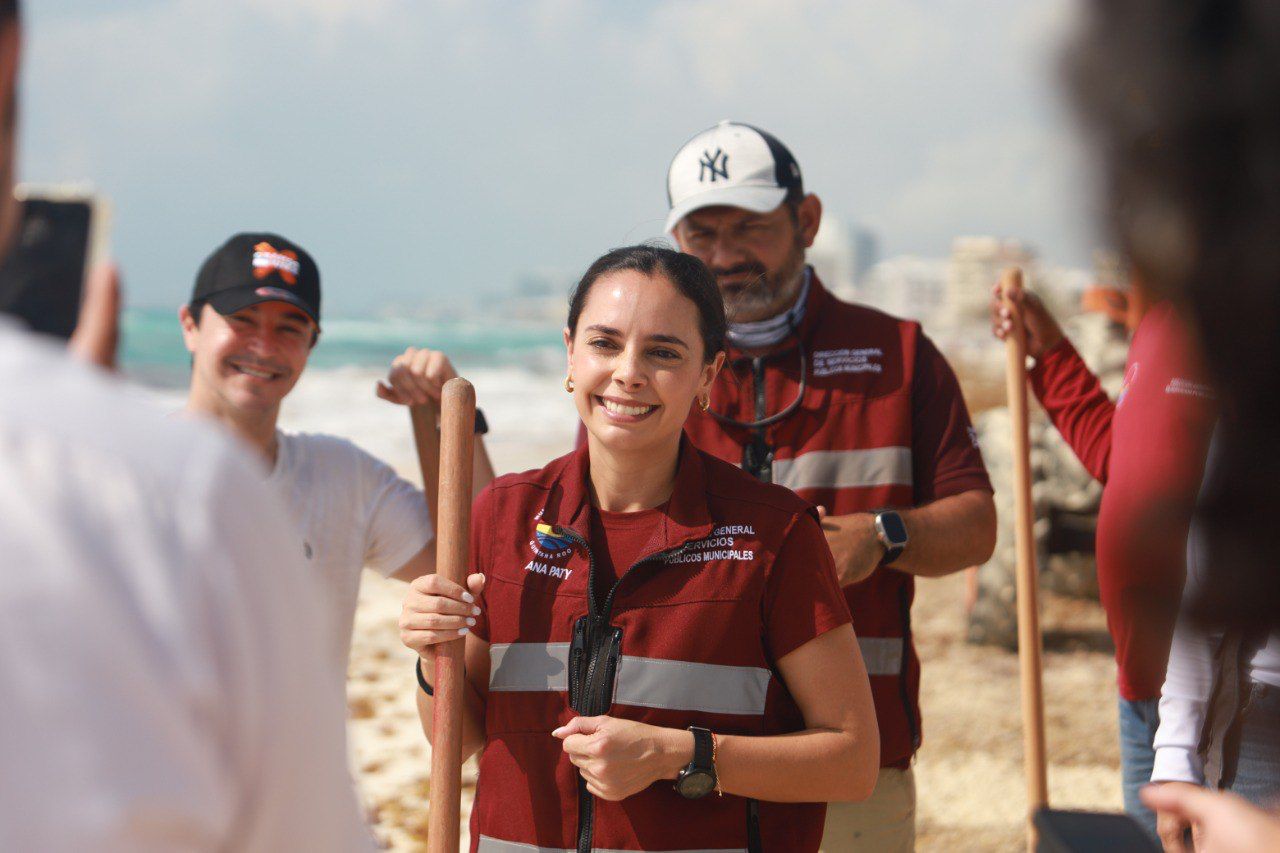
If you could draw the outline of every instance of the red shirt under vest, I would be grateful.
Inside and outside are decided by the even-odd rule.
[[[772,453],[772,480],[836,515],[896,507],[909,508],[970,490],[992,490],[955,374],[918,324],[833,298],[812,272],[807,304],[798,332],[757,360],[731,348],[729,361],[713,386],[711,412],[746,423],[796,407],[793,412],[758,431],[729,424],[694,409],[685,428],[698,447],[734,464],[744,463],[744,451],[759,431]],[[865,580],[844,590],[870,677],[881,734],[881,765],[905,767],[920,743],[919,664],[910,635],[910,611],[914,589],[912,575],[881,567]]]
[[[810,506],[783,488],[759,483],[733,466],[700,452],[686,440],[682,444],[675,491],[635,562],[615,567],[619,579],[599,595],[590,593],[593,555],[586,446],[538,471],[497,478],[476,501],[471,546],[473,568],[488,576],[476,636],[490,643],[484,746],[471,822],[472,853],[525,853],[530,849],[687,850],[817,850],[821,841],[825,804],[757,802],[730,795],[686,800],[664,780],[618,803],[592,798],[551,732],[579,714],[603,714],[676,729],[696,725],[724,734],[773,735],[804,729],[803,716],[774,667],[777,659],[850,619],[821,530]]]

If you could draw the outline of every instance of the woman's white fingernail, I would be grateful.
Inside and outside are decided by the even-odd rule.
[[[458,629],[459,636],[466,636],[469,632],[469,628],[465,627]]]
[[[481,609],[477,606],[473,606],[472,611],[473,615],[477,616],[481,614]]]
[[[462,598],[466,603],[474,604],[474,596],[468,592],[464,591]]]
[[[469,617],[466,621],[467,626],[474,626],[476,623],[476,619]]]

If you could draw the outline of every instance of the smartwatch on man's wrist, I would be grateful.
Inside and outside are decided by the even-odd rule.
[[[692,759],[688,765],[680,771],[673,786],[677,793],[688,799],[698,799],[716,790],[717,780],[714,759],[714,741],[712,733],[707,729],[694,726],[690,726],[688,730],[694,735],[694,750]]]
[[[890,565],[902,555],[908,543],[908,536],[905,524],[898,512],[891,510],[883,510],[876,513],[874,519],[874,528],[878,539],[885,551],[879,565],[884,566]]]

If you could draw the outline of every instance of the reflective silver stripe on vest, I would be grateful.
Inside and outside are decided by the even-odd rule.
[[[570,643],[537,644],[533,643],[512,644],[493,644],[490,649],[490,691],[568,691],[567,665]]]
[[[623,704],[664,709],[752,715],[763,715],[766,692],[771,675],[768,669],[717,665],[630,656],[623,656],[619,665],[614,701]],[[493,644],[490,650],[491,662],[490,691],[564,692],[568,690],[567,673],[568,643]],[[903,638],[858,637],[858,642],[869,675],[899,675],[902,669]]]
[[[719,665],[642,657],[623,656],[619,664],[614,701],[620,704],[663,709],[760,716],[764,713],[766,693],[771,675],[768,669],[752,667]]]
[[[868,674],[872,676],[881,675],[899,675],[902,670],[903,638],[858,637],[858,642]]]
[[[623,655],[618,665],[614,701],[620,704],[663,709],[760,716],[764,713],[766,695],[771,675],[766,668],[718,665]],[[518,643],[493,645],[490,650],[491,662],[490,691],[568,691],[567,665],[570,643]]]
[[[500,840],[481,835],[479,839],[478,848],[479,853],[576,853],[576,851],[568,848],[556,848],[544,847],[523,843]],[[720,848],[714,849],[701,848],[694,850],[678,850],[664,851],[664,853],[747,853],[746,848]],[[594,853],[636,853],[636,851],[615,850],[593,847]],[[652,851],[654,847],[646,849]]]
[[[831,489],[913,484],[912,455],[910,447],[885,447],[876,449],[812,451],[790,459],[778,459],[773,462],[773,482],[795,490],[804,489]]]

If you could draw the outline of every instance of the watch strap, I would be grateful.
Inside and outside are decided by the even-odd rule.
[[[694,748],[692,760],[687,769],[688,771],[701,770],[714,773],[713,756],[714,744],[711,732],[707,729],[690,725],[689,730],[694,736]]]
[[[905,549],[903,546],[887,546],[878,566],[882,567],[887,566],[896,560],[902,554]]]

